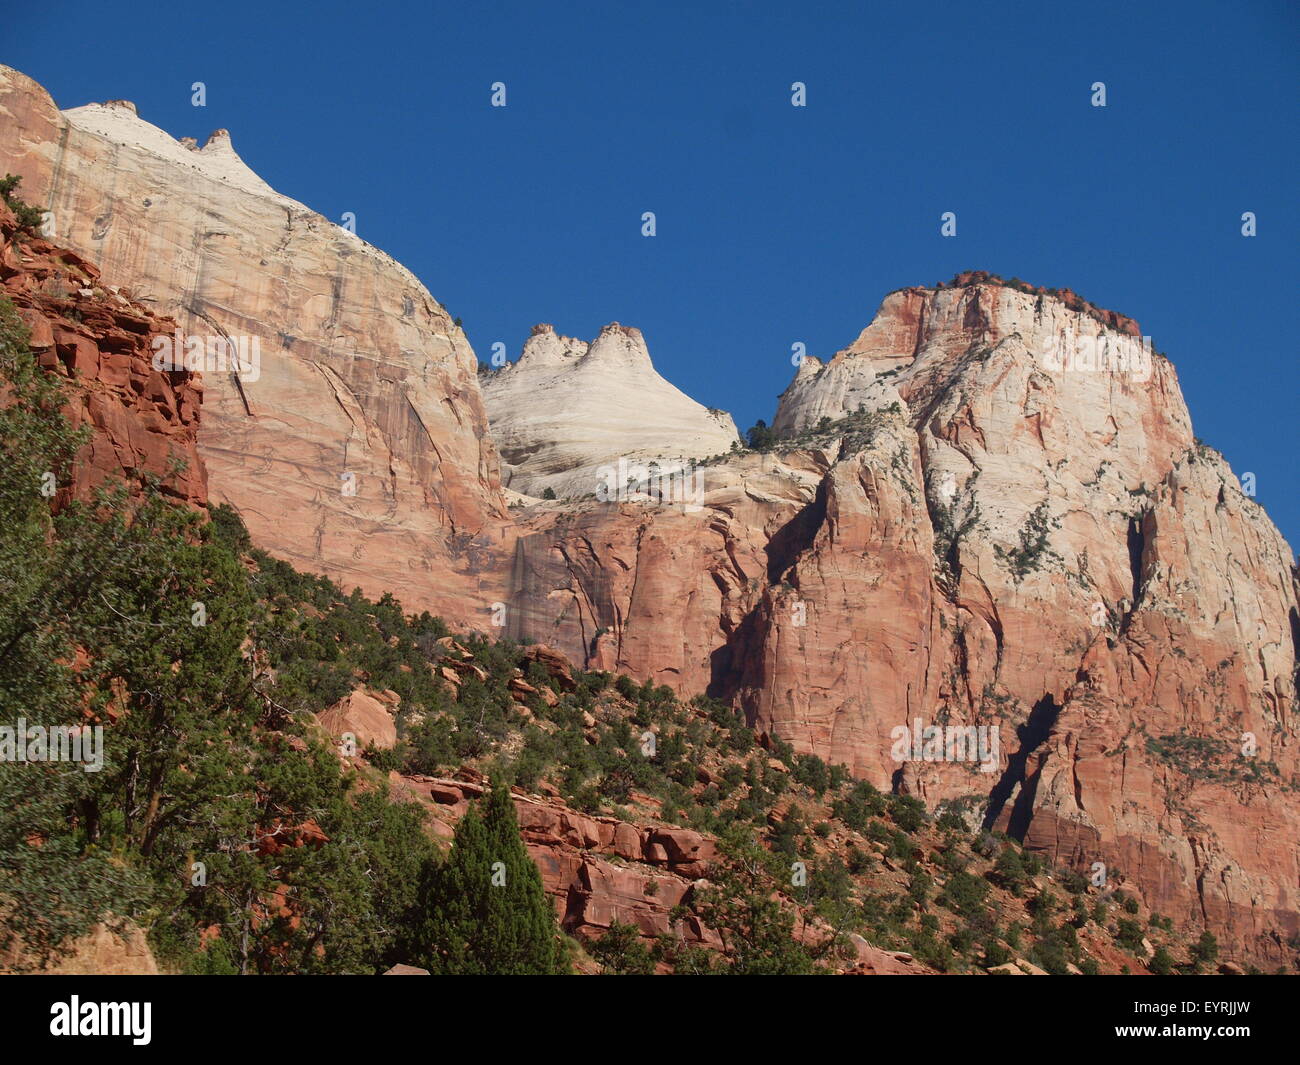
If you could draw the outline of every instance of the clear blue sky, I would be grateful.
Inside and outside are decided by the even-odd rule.
[[[1258,496],[1295,547],[1300,541],[1295,443],[1296,409],[1300,17],[1296,3],[940,3],[886,5],[805,3],[576,4],[506,3],[131,3],[22,3],[7,13],[1,59],[42,81],[62,107],[112,98],[134,99],[142,116],[178,137],[229,127],[237,152],[272,185],[333,219],[355,211],[359,234],[407,264],[463,324],[482,359],[500,339],[513,359],[536,321],[585,338],[613,319],[643,329],[660,372],[702,403],[731,410],[742,428],[773,414],[795,340],[823,357],[853,340],[888,290],[978,268],[1064,288],[1134,317],[1176,364],[1198,435],[1258,479]],[[940,237],[939,215],[957,212],[958,237]],[[490,84],[506,83],[508,107],[489,107]],[[791,82],[807,83],[808,107],[790,106]],[[1241,212],[1257,213],[1258,237],[1240,236]],[[1108,107],[1089,106],[1092,82],[1106,82]],[[640,236],[641,212],[657,213],[658,236]],[[207,108],[190,106],[192,82],[207,83]]]

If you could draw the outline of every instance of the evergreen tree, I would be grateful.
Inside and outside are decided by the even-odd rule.
[[[555,923],[553,906],[543,890],[540,874],[523,844],[507,784],[497,779],[482,804],[483,812],[473,806],[458,824],[448,860],[430,870],[424,901],[427,951],[426,964],[431,971],[447,974],[498,975],[556,974],[569,971]]]
[[[86,563],[87,558],[60,558],[49,492],[67,485],[72,459],[88,436],[71,428],[60,412],[65,398],[55,377],[41,369],[27,344],[28,332],[9,300],[0,297],[0,461],[0,723],[8,728],[78,724],[74,662],[76,657],[71,618],[78,584],[86,574],[65,569],[64,562]],[[86,773],[76,763],[26,763],[0,758],[0,909],[5,917],[0,932],[0,950],[14,949],[37,966],[49,958],[68,937],[84,931],[117,899],[134,897],[139,886],[129,871],[102,851],[89,851],[67,829],[67,816],[87,786]]]
[[[1196,943],[1192,945],[1190,952],[1190,961],[1193,971],[1199,972],[1204,965],[1211,965],[1217,961],[1219,953],[1216,937],[1207,929],[1201,935]]]
[[[635,926],[613,921],[604,936],[589,946],[588,951],[594,959],[601,963],[603,973],[614,975],[653,975],[655,971],[655,960],[650,950],[644,943],[639,929]]]
[[[743,833],[733,830],[720,843],[725,860],[712,868],[710,886],[701,892],[694,909],[706,925],[721,934],[727,958],[712,972],[729,975],[805,975],[820,971],[808,949],[794,938],[795,915],[778,894],[781,884],[770,867],[788,869],[787,857],[771,856]]]

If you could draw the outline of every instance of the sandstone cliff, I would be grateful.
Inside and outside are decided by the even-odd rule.
[[[90,426],[90,437],[74,458],[70,484],[56,484],[55,503],[71,498],[90,499],[99,486],[119,478],[135,484],[146,478],[158,479],[162,492],[188,505],[201,505],[207,501],[206,473],[196,446],[204,384],[200,376],[187,370],[159,371],[153,367],[154,340],[172,335],[176,323],[156,315],[124,292],[102,282],[97,267],[75,253],[20,231],[13,211],[0,202],[0,290],[13,303],[29,331],[29,341],[43,367],[74,381],[65,413],[73,426]]]
[[[665,475],[693,460],[727,452],[740,439],[729,414],[703,408],[656,373],[640,330],[611,323],[590,343],[558,335],[550,325],[535,326],[519,360],[484,378],[483,393],[494,439],[501,453],[503,483],[522,493],[539,497],[549,487],[559,498],[588,496],[599,491],[607,478],[601,468],[627,472],[656,462]],[[622,474],[613,488],[626,489],[628,477]]]
[[[1135,879],[1150,905],[1182,922],[1207,922],[1235,950],[1275,963],[1300,927],[1295,690],[1297,604],[1290,548],[1218,455],[1195,440],[1171,364],[1138,340],[1136,324],[1067,295],[1028,291],[977,274],[949,287],[895,292],[859,340],[825,367],[802,366],[775,423],[794,436],[775,456],[748,454],[708,469],[704,511],[661,506],[577,507],[518,541],[510,597],[520,636],[550,640],[594,665],[734,699],[761,728],[870,779],[926,798],[981,796],[989,820],[1086,872],[1098,861]],[[995,773],[964,763],[897,759],[892,730],[914,723],[996,727],[1002,737]]]
[[[46,235],[82,255],[160,314],[174,317],[186,334],[231,339],[260,355],[251,372],[237,373],[219,362],[208,367],[200,450],[207,464],[214,499],[235,504],[258,540],[284,557],[377,595],[387,589],[453,617],[480,616],[474,556],[505,518],[495,456],[476,382],[476,360],[462,331],[409,271],[364,241],[264,184],[237,156],[226,131],[215,131],[202,148],[152,127],[125,101],[60,111],[43,88],[19,72],[0,66],[0,168],[22,176],[26,199],[51,209]]]

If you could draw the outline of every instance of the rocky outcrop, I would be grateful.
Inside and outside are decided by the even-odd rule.
[[[268,187],[239,159],[225,130],[214,133],[203,146],[170,137],[121,101],[60,111],[42,87],[16,71],[0,66],[0,170],[21,175],[26,199],[52,211],[45,233],[89,261],[191,336],[210,338],[199,357],[205,385],[203,430],[199,441],[215,500],[235,504],[259,544],[295,563],[376,595],[389,590],[453,618],[482,620],[476,569],[483,551],[505,521],[495,456],[476,382],[476,359],[462,331],[408,270],[348,231]],[[227,338],[245,355],[240,373],[225,356]]]
[[[483,393],[494,439],[501,453],[503,482],[513,490],[537,497],[550,488],[560,499],[626,490],[629,476],[638,481],[648,480],[644,468],[655,462],[664,475],[694,460],[727,452],[740,439],[729,414],[701,406],[656,373],[640,330],[611,323],[590,343],[558,335],[550,325],[535,326],[519,360],[483,377]],[[602,467],[617,472],[617,483],[602,473]],[[609,493],[601,499],[622,498]]]
[[[933,289],[912,286],[888,294],[859,338],[824,364],[814,356],[805,357],[781,399],[772,427],[782,433],[798,432],[816,424],[825,416],[835,420],[857,410],[862,403],[870,410],[887,380],[920,362],[933,367],[936,348],[952,355],[976,342],[990,349],[1013,335],[1046,367],[1060,365],[1085,375],[1085,364],[1112,364],[1134,380],[1149,378],[1154,371],[1151,362],[1165,360],[1143,346],[1138,324],[1130,318],[1100,309],[1066,289],[1060,292],[1019,283],[1007,284],[982,272],[969,272]]]
[[[572,934],[599,938],[614,922],[638,927],[646,938],[674,933],[689,942],[717,942],[693,915],[675,921],[671,911],[691,898],[695,881],[708,875],[709,864],[717,855],[716,842],[694,831],[666,826],[632,824],[612,817],[583,815],[555,801],[548,801],[516,791],[514,802],[524,843],[540,871],[545,890],[553,901],[562,927]],[[444,824],[443,835],[450,836],[452,826],[484,791],[483,779],[413,778],[398,778],[397,793],[414,796],[432,807],[432,816]]]
[[[358,752],[372,746],[379,750],[389,750],[397,743],[397,729],[393,714],[400,699],[395,693],[390,691],[373,694],[358,688],[318,715],[318,722],[325,731],[336,740],[346,741],[349,736]]]
[[[108,920],[96,923],[88,932],[66,944],[66,951],[42,964],[12,945],[0,954],[0,974],[13,973],[71,976],[132,976],[159,975],[160,969],[143,930],[133,921],[110,916]]]
[[[97,268],[74,252],[20,230],[13,212],[0,202],[0,290],[15,305],[29,332],[29,342],[43,367],[71,380],[65,413],[74,427],[89,426],[89,438],[74,458],[68,484],[56,484],[55,505],[72,497],[88,501],[101,486],[121,479],[136,485],[155,478],[164,493],[185,504],[198,505],[207,500],[206,472],[196,446],[204,384],[200,376],[185,369],[159,371],[153,367],[154,341],[174,335],[176,322],[159,317],[124,291],[104,283]]]

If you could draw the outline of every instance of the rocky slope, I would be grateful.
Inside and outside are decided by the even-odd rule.
[[[389,738],[342,758],[345,765],[400,797],[419,803],[438,837],[450,840],[461,817],[486,793],[486,770],[526,773],[530,785],[512,789],[519,829],[563,928],[610,972],[602,941],[622,926],[653,951],[659,973],[689,962],[681,953],[698,947],[717,960],[726,938],[708,922],[710,894],[734,882],[736,836],[763,840],[766,886],[795,919],[791,932],[832,973],[919,975],[940,972],[1044,973],[1033,958],[1057,973],[1144,971],[1161,966],[1155,947],[1178,959],[1192,955],[1195,938],[1140,905],[1121,875],[1101,888],[1056,869],[1022,866],[1018,848],[985,831],[956,803],[927,819],[915,799],[887,796],[779,743],[756,746],[751,731],[721,707],[699,700],[683,705],[658,690],[579,671],[545,645],[525,649],[511,669],[480,645],[479,655],[451,636],[437,640],[431,665],[454,699],[459,733],[480,715],[483,686],[509,706],[506,721],[490,751],[435,774],[414,770],[411,761],[423,761],[421,730],[429,722],[415,691],[410,706],[393,691],[357,692],[318,718],[336,740],[387,713]],[[791,859],[800,861],[811,879],[800,888],[789,883]],[[578,959],[581,972],[602,971],[602,965]],[[647,756],[644,736],[655,735],[658,748]]]
[[[451,617],[480,614],[474,554],[504,520],[496,460],[475,378],[477,361],[462,332],[413,275],[389,257],[318,214],[269,188],[238,158],[225,131],[215,131],[201,149],[190,139],[178,141],[144,120],[124,100],[60,111],[44,89],[19,72],[0,66],[0,169],[22,176],[24,196],[53,212],[45,234],[92,262],[160,314],[175,317],[184,333],[258,345],[258,363],[242,376],[217,362],[208,367],[201,448],[215,497],[235,504],[257,537],[287,558],[375,593],[394,588]]]
[[[656,373],[640,330],[611,323],[590,343],[559,335],[548,324],[535,327],[518,360],[483,378],[483,394],[494,439],[501,453],[503,483],[519,492],[538,497],[549,488],[560,498],[588,496],[603,490],[626,489],[629,471],[638,480],[648,479],[633,472],[655,462],[665,476],[697,459],[727,452],[740,439],[729,414],[703,408]],[[601,468],[619,471],[619,482],[607,485]]]

